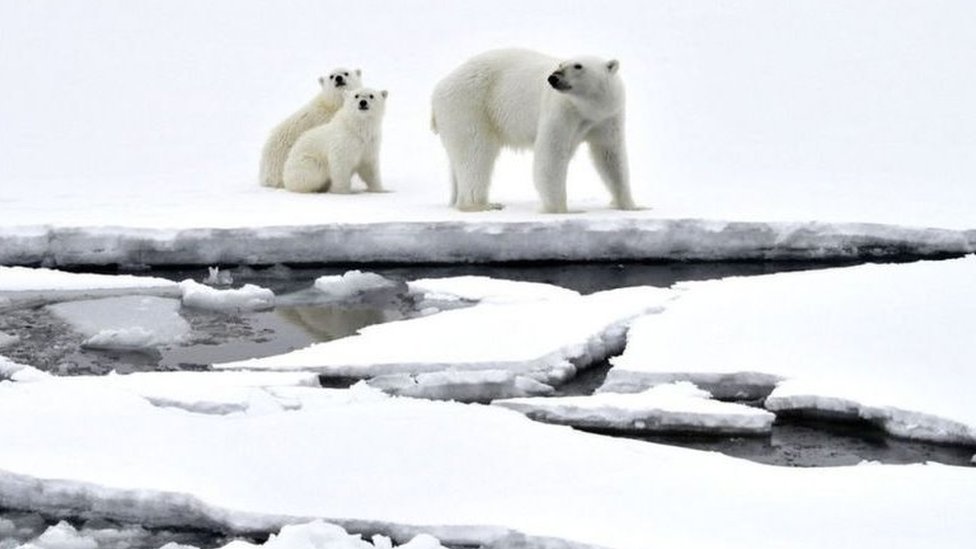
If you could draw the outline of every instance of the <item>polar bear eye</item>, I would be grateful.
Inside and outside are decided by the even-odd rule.
[[[374,95],[372,94],[370,94],[369,97],[369,99],[372,99],[370,100],[374,99]]]
[[[582,65],[577,63],[578,64],[574,64],[573,68],[576,70],[582,70]]]

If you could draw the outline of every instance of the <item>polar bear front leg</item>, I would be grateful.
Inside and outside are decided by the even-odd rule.
[[[632,210],[639,209],[632,197],[629,182],[629,173],[623,131],[623,121],[618,118],[614,118],[593,129],[587,137],[591,155],[594,165],[602,180],[612,196],[612,208],[624,210]]]
[[[330,175],[331,185],[330,192],[338,194],[349,194],[352,192],[351,187],[351,183],[354,167],[348,162],[338,158],[339,162],[330,162]]]
[[[386,191],[383,186],[381,181],[378,158],[372,157],[364,160],[358,168],[357,173],[366,185],[368,192],[382,193]]]
[[[567,213],[566,184],[568,165],[572,155],[571,132],[563,128],[558,124],[542,124],[538,133],[534,149],[534,182],[542,202],[542,212],[547,213]]]

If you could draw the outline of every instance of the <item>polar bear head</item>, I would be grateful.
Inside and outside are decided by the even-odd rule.
[[[337,68],[327,75],[319,77],[319,83],[325,92],[335,91],[355,90],[362,86],[361,75],[361,69],[352,70],[344,68]]]
[[[578,57],[561,62],[556,69],[548,76],[547,80],[552,89],[573,99],[588,102],[595,102],[605,107],[622,101],[622,83],[618,75],[619,64],[618,60],[606,60],[594,57]]]
[[[380,117],[384,114],[386,98],[389,96],[386,90],[379,91],[371,88],[361,88],[353,91],[347,91],[345,94],[344,109],[352,112],[360,116]]]

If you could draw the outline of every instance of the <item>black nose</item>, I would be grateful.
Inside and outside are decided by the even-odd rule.
[[[339,75],[335,77],[335,82],[337,86],[341,86],[345,84],[343,76]]]
[[[359,103],[359,108],[365,110],[368,106],[368,104],[366,100],[360,100]]]
[[[555,74],[551,74],[548,78],[548,83],[554,88],[558,88],[559,82],[559,77]]]

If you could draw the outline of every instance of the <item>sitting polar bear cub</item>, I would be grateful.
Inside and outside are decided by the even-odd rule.
[[[301,134],[314,127],[329,122],[342,105],[345,91],[358,89],[362,86],[361,71],[339,68],[328,74],[328,80],[324,77],[319,77],[320,92],[312,100],[273,129],[262,151],[259,180],[262,185],[279,188],[283,186],[283,167],[289,151]]]
[[[636,209],[630,190],[624,138],[624,88],[618,74],[619,62],[586,57],[563,61],[532,51],[512,49],[492,51],[476,56],[453,71],[436,86],[432,100],[432,127],[440,136],[450,161],[452,184],[451,204],[461,211],[477,211],[502,207],[488,202],[488,192],[494,163],[502,147],[534,148],[534,183],[541,197],[543,212],[567,213],[566,180],[568,163],[581,142],[587,142],[596,168],[613,198],[612,206],[621,209]]]
[[[301,135],[290,151],[284,165],[284,188],[296,192],[317,192],[350,193],[352,175],[357,173],[366,185],[369,192],[383,192],[379,168],[379,155],[381,136],[381,124],[388,92],[363,88],[348,93],[343,106],[330,122],[310,130]]]

